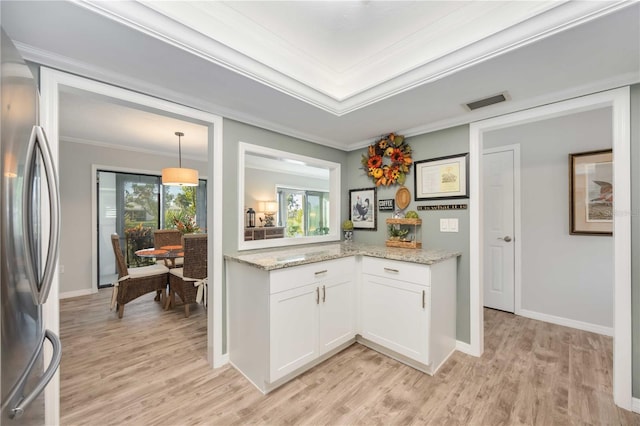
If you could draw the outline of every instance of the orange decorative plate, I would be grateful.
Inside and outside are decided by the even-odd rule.
[[[161,249],[168,250],[181,250],[182,248],[182,246],[180,245],[169,245],[165,246],[162,246]]]
[[[411,199],[411,194],[409,190],[405,187],[403,186],[397,190],[395,197],[396,205],[396,207],[402,210],[406,208],[410,203]]]

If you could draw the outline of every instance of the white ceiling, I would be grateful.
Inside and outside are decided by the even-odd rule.
[[[634,2],[603,1],[579,2],[500,2],[480,1],[440,2],[84,2],[16,2],[2,0],[2,24],[27,59],[297,137],[346,150],[357,149],[379,135],[394,131],[411,135],[640,81],[640,6]],[[147,132],[135,135],[135,114],[127,114],[131,120],[118,119],[122,114],[113,112],[119,126],[61,126],[67,137],[115,144],[136,139],[142,146],[162,138]],[[462,104],[507,90],[512,100],[473,112],[466,111]],[[85,113],[83,121],[91,121],[90,112],[98,103],[71,96],[62,105]],[[153,122],[160,133],[169,133],[164,149],[175,149],[175,121],[164,126]],[[102,105],[101,116],[109,114]]]
[[[549,9],[560,6],[563,2],[545,1],[512,2],[502,1],[368,1],[330,2],[326,1],[282,2],[270,1],[163,2],[153,1],[144,4],[167,17],[267,66],[339,101],[344,100],[414,69],[495,34]]]
[[[288,174],[299,176],[303,176],[326,180],[328,183],[330,176],[330,171],[326,168],[311,166],[300,161],[283,158],[275,158],[257,154],[245,153],[245,168]]]
[[[145,153],[149,152],[175,158],[175,166],[178,166],[179,140],[174,132],[181,132],[185,134],[180,139],[182,158],[202,161],[207,155],[208,130],[206,126],[175,117],[168,117],[164,112],[145,110],[136,105],[125,104],[118,100],[78,90],[64,88],[59,97],[62,110],[59,123],[62,142],[86,143],[94,145],[117,148],[125,147],[129,150]]]

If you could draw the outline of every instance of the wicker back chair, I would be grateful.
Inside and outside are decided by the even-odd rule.
[[[156,300],[164,301],[164,294],[167,286],[169,269],[162,265],[154,265],[136,268],[128,269],[124,257],[120,244],[120,239],[117,233],[111,235],[112,245],[116,261],[118,273],[118,282],[114,284],[114,288],[111,307],[112,309],[117,304],[119,318],[123,318],[124,306],[125,304],[143,295],[152,292],[157,292]]]
[[[175,306],[175,295],[177,294],[184,304],[185,317],[189,317],[190,313],[189,308],[189,304],[198,302],[196,298],[200,286],[200,291],[206,293],[207,263],[207,234],[188,234],[183,236],[184,258],[184,264],[183,268],[170,269],[169,280],[169,295],[165,307]],[[206,302],[206,295],[204,299]]]
[[[175,229],[158,229],[154,231],[154,247],[157,249],[167,246],[178,246],[182,245],[182,234],[179,230]],[[183,258],[175,258],[172,263],[168,259],[158,260],[157,263],[166,266],[170,268],[175,265],[180,267],[183,263]]]
[[[182,244],[181,238],[182,234],[179,230],[175,229],[158,229],[154,231],[154,247],[158,248],[166,246],[174,246]]]

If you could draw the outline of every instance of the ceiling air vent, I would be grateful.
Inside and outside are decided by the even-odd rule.
[[[488,106],[509,100],[510,98],[507,92],[502,93],[478,100],[467,103],[465,105],[466,108],[471,111]]]

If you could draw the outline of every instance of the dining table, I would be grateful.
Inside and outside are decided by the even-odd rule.
[[[166,266],[172,269],[176,267],[176,259],[184,257],[184,248],[180,245],[171,245],[167,246],[162,246],[158,248],[147,248],[135,251],[135,254],[140,257],[149,258],[163,259]]]

